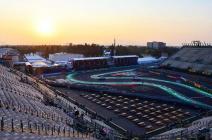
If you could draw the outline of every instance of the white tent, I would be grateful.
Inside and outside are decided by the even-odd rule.
[[[155,58],[151,56],[149,56],[142,58],[138,58],[138,64],[148,64],[158,62],[158,59]]]

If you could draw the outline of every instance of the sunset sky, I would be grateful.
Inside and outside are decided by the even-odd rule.
[[[185,42],[189,42],[193,40],[201,40],[207,42],[212,42],[212,0],[0,0],[0,44],[65,44],[70,42],[75,43],[86,43],[111,44],[115,36],[119,44],[128,44],[145,45],[147,41],[162,41],[166,42],[170,45],[180,45]]]

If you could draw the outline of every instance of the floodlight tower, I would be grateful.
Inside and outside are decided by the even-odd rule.
[[[113,48],[112,52],[113,51],[112,53],[114,57],[116,54],[116,39],[114,38]]]

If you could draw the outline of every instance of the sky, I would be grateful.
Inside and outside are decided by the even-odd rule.
[[[170,45],[180,45],[186,42],[190,42],[194,40],[199,40],[211,43],[212,41],[212,16],[211,12],[212,6],[212,0],[0,0],[0,44],[16,44],[20,45],[23,44],[27,45],[34,44],[63,44],[72,43],[76,44],[81,43],[94,43],[107,45],[112,43],[114,38],[116,38],[118,44],[127,45],[145,45],[147,41],[163,41]]]

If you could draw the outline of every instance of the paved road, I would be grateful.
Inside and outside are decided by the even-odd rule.
[[[177,83],[174,81],[159,77],[157,78],[151,76],[151,75],[143,77],[138,77],[137,75],[136,79],[140,81],[132,81],[136,78],[133,76],[111,76],[111,74],[117,74],[129,72],[133,72],[138,68],[124,67],[126,68],[112,69],[108,69],[92,71],[80,72],[76,72],[71,74],[67,76],[68,80],[73,81],[71,82],[89,85],[127,85],[131,84],[141,86],[146,86],[158,89],[159,90],[163,91],[167,94],[165,96],[170,97],[171,96],[170,100],[175,99],[175,101],[179,101],[193,105],[206,109],[212,109],[212,94],[188,85],[181,83]],[[159,93],[158,95],[156,90],[155,96],[156,96],[160,97],[165,95],[160,94]],[[105,80],[100,80],[103,79]]]

